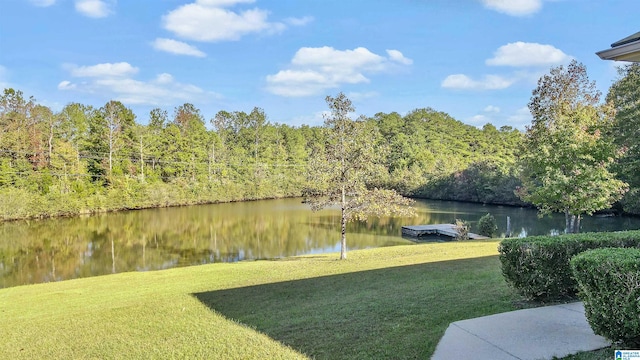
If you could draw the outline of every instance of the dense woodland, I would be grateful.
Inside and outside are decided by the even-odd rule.
[[[56,113],[15,89],[4,89],[0,102],[0,219],[34,218],[118,210],[295,196],[300,196],[304,188],[310,155],[326,145],[327,133],[325,127],[294,127],[274,121],[259,107],[249,113],[238,111],[220,111],[208,120],[194,105],[186,103],[171,110],[156,108],[140,119],[120,101],[110,101],[99,108],[72,102]],[[497,128],[489,123],[480,129],[455,120],[447,114],[428,108],[414,110],[403,116],[397,113],[379,113],[368,119],[370,140],[383,157],[383,168],[369,185],[396,190],[406,196],[502,204],[524,205],[514,191],[520,185],[516,160],[524,133],[508,126]],[[632,197],[621,200],[625,208],[636,213],[639,182],[634,180],[637,148],[630,130],[619,128],[612,138],[627,150],[617,170],[629,184]],[[638,102],[628,92],[637,92],[638,65],[622,68],[620,80],[613,86],[608,97],[625,117],[638,115]]]
[[[110,101],[99,108],[72,102],[57,113],[12,89],[5,89],[0,104],[0,212],[4,219],[63,215],[114,210],[294,196],[300,196],[305,183],[307,164],[313,149],[324,146],[327,134],[322,127],[294,127],[270,121],[262,109],[256,108],[249,113],[220,111],[208,121],[193,104],[183,104],[170,112],[159,108],[153,109],[145,119],[137,119],[131,110],[118,101]],[[513,173],[514,153],[522,133],[509,127],[498,129],[489,124],[480,129],[462,123],[441,112],[427,108],[415,110],[406,115],[379,113],[367,121],[371,123],[370,140],[386,158],[386,169],[374,180],[378,186],[395,189],[406,195],[434,198],[515,204],[519,201],[513,192],[516,181]]]

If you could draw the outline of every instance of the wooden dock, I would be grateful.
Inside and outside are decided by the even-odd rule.
[[[458,234],[454,224],[436,224],[432,225],[422,225],[406,226],[402,226],[402,235],[416,238],[423,237],[436,237],[445,236],[454,239]],[[489,239],[487,237],[473,233],[468,233],[469,239]]]

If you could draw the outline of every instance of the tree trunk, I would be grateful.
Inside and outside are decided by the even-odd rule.
[[[50,131],[48,139],[48,153],[47,166],[51,166],[52,153],[53,149],[53,143],[54,135],[53,126],[50,126]]]
[[[76,165],[77,169],[80,169],[80,152],[79,147],[73,146],[73,148],[76,152]]]
[[[109,143],[109,175],[111,175],[112,171],[112,164],[113,146],[113,140],[110,134]]]
[[[191,181],[194,182],[195,182],[196,170],[195,159],[195,155],[193,154],[191,154]]]
[[[64,181],[63,186],[61,186],[61,191],[63,194],[67,194],[69,192],[68,185],[67,167],[66,163],[63,164],[64,178],[63,177]]]
[[[210,183],[212,180],[212,170],[213,164],[215,161],[215,146],[213,143],[211,146],[211,153],[209,158],[208,171],[208,177]]]
[[[107,123],[109,134],[108,132],[109,154],[109,176],[111,175],[112,171],[112,161],[114,146],[114,138],[115,126],[113,116],[114,118],[114,114],[110,111],[108,115],[108,123]]]
[[[341,193],[342,197],[341,200],[342,204],[341,209],[341,250],[340,259],[343,260],[347,258],[346,239],[346,224],[347,220],[346,215],[346,192],[344,186]]]
[[[145,181],[144,166],[143,145],[142,136],[141,138],[140,136],[140,157],[141,175],[141,180],[144,184]]]
[[[581,217],[580,215],[574,215],[570,214],[568,210],[565,210],[565,233],[579,233]]]
[[[575,215],[571,215],[570,224],[570,233],[575,233],[575,223],[576,217]]]

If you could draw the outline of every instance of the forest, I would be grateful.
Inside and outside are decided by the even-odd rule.
[[[4,220],[72,215],[121,210],[300,196],[305,186],[308,164],[312,153],[326,144],[327,132],[324,127],[301,126],[296,127],[271,121],[263,110],[257,107],[248,113],[241,111],[220,111],[208,119],[192,104],[186,103],[171,110],[156,108],[140,119],[120,101],[111,100],[99,108],[78,103],[69,103],[57,113],[18,90],[6,88],[0,98],[0,219]],[[525,133],[508,126],[497,128],[489,123],[480,128],[465,124],[442,112],[426,107],[402,115],[398,113],[379,113],[363,120],[370,124],[366,139],[374,144],[381,159],[380,170],[369,182],[371,186],[395,190],[404,196],[510,205],[526,205],[515,192],[521,185],[518,160]],[[629,184],[629,191],[615,206],[631,213],[640,213],[638,198],[639,188],[636,137],[639,107],[638,98],[639,65],[631,65],[620,69],[620,78],[611,87],[607,99],[617,109],[616,122],[607,136],[624,151],[613,168],[621,179]]]

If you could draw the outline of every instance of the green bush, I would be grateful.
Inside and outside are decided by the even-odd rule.
[[[498,229],[495,218],[489,213],[481,217],[478,222],[478,234],[489,237],[493,237],[497,230]]]
[[[0,220],[10,220],[40,216],[41,205],[42,201],[41,196],[24,189],[8,188],[0,189]]]
[[[573,256],[590,249],[607,248],[621,248],[640,247],[640,231],[625,231],[621,232],[572,234],[556,236],[540,236],[524,238],[511,238],[503,240],[499,245],[500,259],[502,266],[502,272],[507,282],[517,290],[520,294],[529,299],[545,301],[576,297],[578,291],[577,284],[573,277],[569,262]]]
[[[579,286],[579,294],[584,303],[586,316],[594,332],[622,345],[634,348],[640,347],[640,249],[610,249],[591,250],[578,255],[571,260],[572,271]]]

